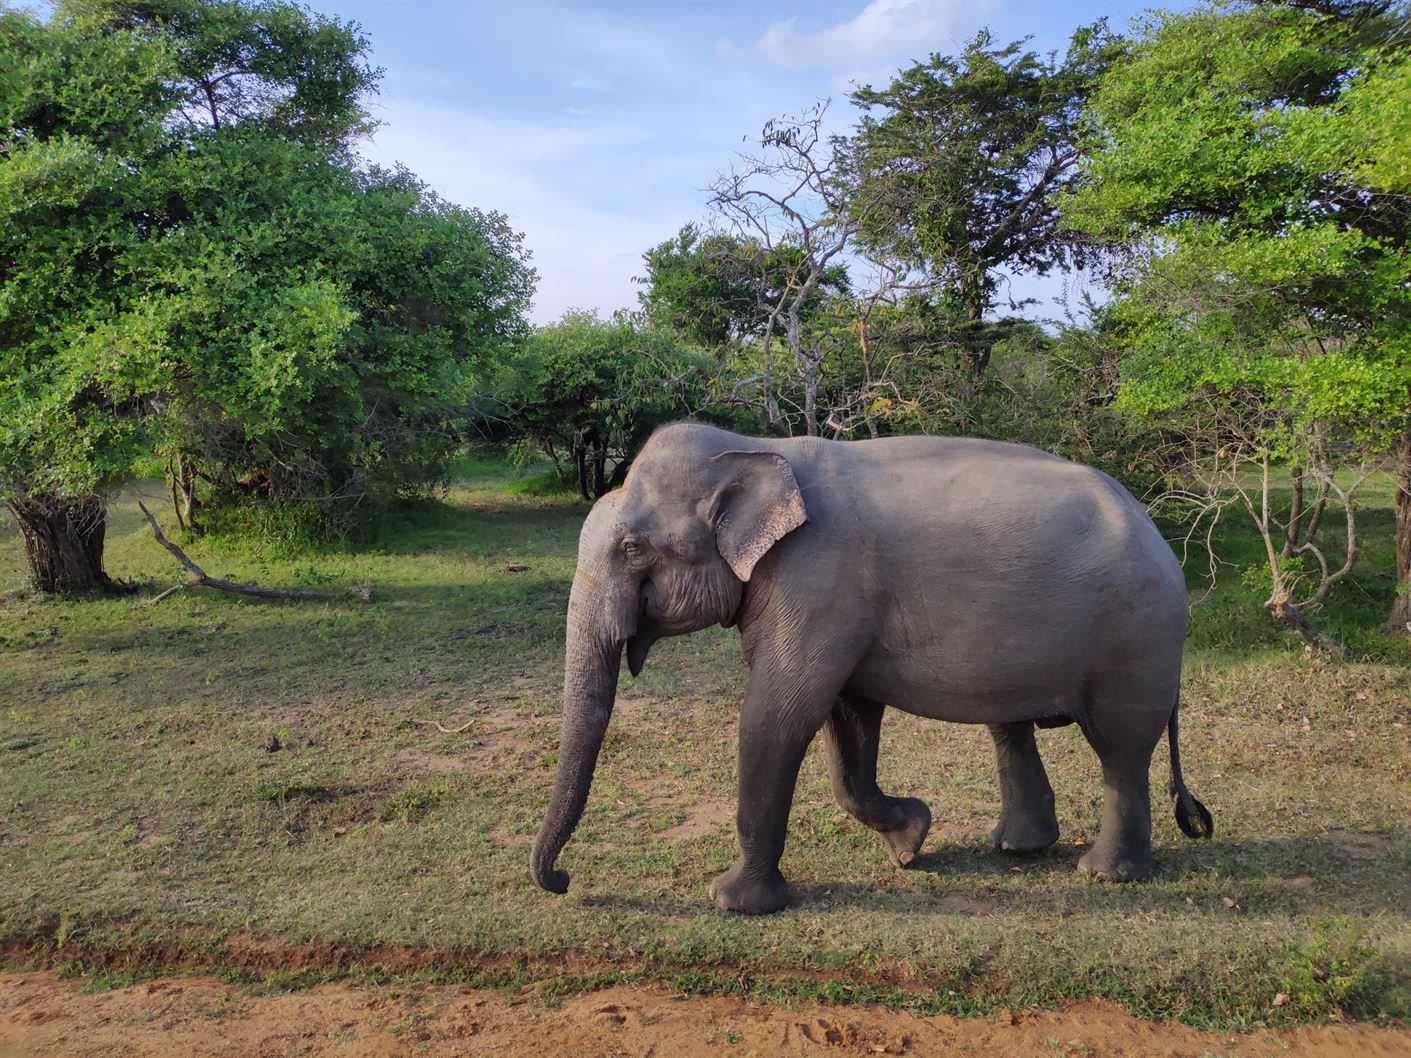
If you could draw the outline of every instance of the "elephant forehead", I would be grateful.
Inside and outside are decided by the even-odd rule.
[[[644,450],[633,465],[627,479],[627,491],[641,496],[654,506],[665,502],[690,502],[706,493],[709,487],[708,476],[697,453],[684,450],[679,446],[658,444]]]

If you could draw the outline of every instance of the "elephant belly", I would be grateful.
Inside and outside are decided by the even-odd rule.
[[[855,671],[844,690],[915,715],[961,723],[997,723],[1051,719],[1060,723],[1078,716],[1083,705],[1084,676],[1055,657],[1053,665],[1035,665],[1023,659],[1013,659],[1010,665],[927,664],[908,659],[869,656]]]

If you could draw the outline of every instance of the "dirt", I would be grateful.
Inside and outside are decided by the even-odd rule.
[[[734,804],[723,800],[706,800],[688,807],[685,819],[680,823],[659,833],[658,837],[671,842],[689,842],[734,829],[736,814]]]
[[[681,998],[662,990],[618,987],[552,1003],[531,990],[514,994],[441,986],[358,986],[335,984],[287,994],[259,995],[208,977],[169,978],[88,994],[82,982],[38,972],[0,974],[0,1058],[111,1056],[153,1058],[328,1056],[347,1058],[573,1055],[577,1058],[704,1058],[717,1055],[772,1056],[966,1055],[970,1058],[1266,1058],[1394,1058],[1411,1055],[1411,1031],[1363,1026],[1323,1026],[1232,1036],[1132,1018],[1110,1004],[1089,1001],[1060,1012],[1006,1014],[992,1018],[917,1017],[874,1007],[769,1006],[728,998]]]

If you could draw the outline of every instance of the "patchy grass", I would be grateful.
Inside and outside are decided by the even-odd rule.
[[[986,731],[888,714],[881,765],[883,788],[927,798],[938,819],[916,870],[893,871],[878,840],[835,806],[816,749],[803,769],[784,866],[799,895],[794,908],[764,920],[724,915],[706,901],[706,882],[733,859],[735,728],[743,671],[733,633],[721,629],[659,644],[640,680],[625,679],[586,815],[562,862],[575,875],[571,894],[556,899],[529,884],[526,859],[556,765],[563,620],[583,505],[489,457],[476,458],[445,501],[388,514],[371,545],[325,555],[209,539],[188,546],[211,574],[284,586],[373,584],[377,603],[266,604],[195,591],[146,605],[178,572],[142,526],[131,494],[116,503],[109,538],[109,572],[152,585],[136,597],[45,601],[22,591],[22,553],[10,532],[0,542],[0,757],[0,933],[18,958],[44,952],[112,978],[174,961],[206,966],[240,965],[230,937],[271,938],[315,952],[304,961],[255,963],[261,979],[283,988],[335,974],[403,973],[387,951],[434,953],[416,968],[473,981],[563,978],[569,956],[586,966],[572,981],[665,980],[680,989],[975,1013],[1104,995],[1140,1014],[1231,1027],[1331,1018],[1404,1019],[1411,1015],[1411,669],[1405,645],[1373,634],[1382,608],[1389,513],[1365,497],[1366,568],[1322,618],[1360,651],[1345,664],[1306,655],[1296,638],[1273,630],[1245,568],[1259,557],[1232,521],[1217,589],[1195,609],[1183,698],[1187,778],[1218,820],[1214,842],[1181,839],[1164,799],[1156,807],[1157,881],[1118,888],[1080,878],[1072,866],[1096,832],[1101,779],[1095,758],[1074,728],[1041,732],[1064,837],[1049,854],[1017,859],[990,851],[985,837],[998,806]],[[1154,763],[1153,789],[1165,788],[1165,746]],[[320,963],[319,943],[345,954]]]

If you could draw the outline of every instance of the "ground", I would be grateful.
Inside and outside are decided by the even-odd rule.
[[[785,1005],[752,1002],[730,997],[688,997],[658,988],[614,987],[547,1004],[531,987],[511,994],[456,987],[374,988],[332,984],[280,995],[255,995],[212,978],[167,978],[96,994],[46,973],[0,975],[0,1053],[13,1058],[125,1055],[134,1058],[214,1058],[220,1056],[362,1058],[488,1056],[572,1055],[576,1058],[718,1058],[722,1056],[905,1056],[916,1058],[1403,1058],[1411,1052],[1411,1031],[1363,1026],[1321,1026],[1233,1035],[1135,1019],[1110,1003],[1088,1000],[1061,1011],[1001,1012],[989,1017],[918,1016],[870,1006]]]
[[[836,807],[816,748],[804,766],[783,867],[798,896],[790,911],[762,920],[723,915],[706,900],[707,881],[733,859],[734,735],[743,671],[734,634],[721,629],[659,644],[639,680],[625,677],[587,812],[561,863],[574,874],[569,895],[554,898],[529,884],[526,859],[556,765],[563,617],[583,506],[489,459],[467,465],[445,501],[388,515],[371,542],[323,553],[294,550],[271,520],[253,543],[222,537],[187,542],[208,573],[282,586],[372,586],[375,602],[266,604],[192,590],[152,603],[180,574],[139,520],[132,491],[117,499],[110,530],[109,571],[144,585],[136,595],[55,603],[23,591],[22,555],[11,531],[0,540],[0,959],[13,970],[55,969],[126,997],[159,974],[217,972],[233,996],[317,986],[476,990],[487,999],[546,987],[572,1011],[602,999],[601,988],[652,987],[752,1002],[829,1005],[842,1023],[860,1003],[919,1017],[980,1017],[1107,999],[1132,1014],[1228,1032],[1333,1020],[1398,1021],[1411,1016],[1411,672],[1405,645],[1368,630],[1387,600],[1385,503],[1364,510],[1365,566],[1324,620],[1355,647],[1347,663],[1308,654],[1258,609],[1257,565],[1225,569],[1215,593],[1197,596],[1183,689],[1182,745],[1187,781],[1217,817],[1213,842],[1182,839],[1165,798],[1166,748],[1153,763],[1158,873],[1153,883],[1121,887],[1092,882],[1072,869],[1096,830],[1101,781],[1095,758],[1074,728],[1041,732],[1064,836],[1048,854],[1016,858],[991,851],[985,838],[999,807],[986,731],[888,714],[880,770],[884,790],[926,798],[938,821],[914,870],[893,870],[879,840]],[[170,525],[158,486],[139,490]]]

